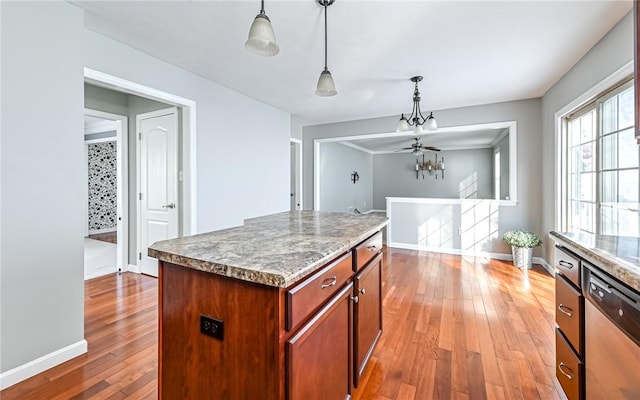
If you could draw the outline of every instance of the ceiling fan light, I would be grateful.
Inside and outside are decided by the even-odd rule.
[[[279,53],[279,46],[276,42],[275,35],[270,21],[266,14],[262,12],[256,16],[250,28],[248,38],[245,44],[245,48],[250,52],[257,55],[271,57]]]
[[[436,130],[437,128],[437,124],[436,120],[433,116],[433,113],[430,113],[425,122],[425,123],[427,130]]]
[[[423,154],[421,150],[418,148],[414,148],[414,150],[412,152],[413,155],[418,156]]]
[[[327,68],[320,74],[319,80],[318,78],[317,88],[315,92],[316,95],[324,97],[333,96],[337,94],[337,92],[334,81],[330,72]]]
[[[402,132],[410,130],[408,122],[406,118],[402,115],[397,125],[396,132]]]

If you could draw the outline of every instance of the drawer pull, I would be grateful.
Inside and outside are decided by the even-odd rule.
[[[323,280],[321,284],[321,289],[324,289],[335,285],[337,281],[337,277],[335,276],[333,276],[329,278]]]
[[[368,252],[373,252],[377,250],[377,249],[376,245],[370,245],[372,246],[368,246],[367,249]]]
[[[573,264],[564,260],[560,260],[559,263],[559,265],[569,269],[571,269],[575,266]]]
[[[570,317],[574,316],[573,315],[572,309],[568,307],[567,307],[562,303],[558,305],[558,309],[563,313]]]
[[[354,297],[350,297],[350,298],[353,302],[357,304],[359,301],[359,297],[357,296],[352,296]]]
[[[573,379],[573,375],[570,374],[574,372],[563,362],[560,362],[560,363],[558,366],[559,371],[565,376],[569,379],[571,380]],[[570,373],[565,372],[564,369],[565,367]]]
[[[359,290],[359,293],[363,295],[367,293],[366,292],[365,288],[363,288]]]

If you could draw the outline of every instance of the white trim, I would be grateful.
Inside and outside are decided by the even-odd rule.
[[[470,202],[486,202],[484,201],[496,202],[500,206],[516,206],[518,202],[514,200],[479,199],[459,199],[437,198],[424,198],[402,197],[386,197],[387,201],[387,210],[389,210],[390,203],[400,203],[423,204],[439,204],[458,205]]]
[[[297,171],[298,183],[297,181],[299,201],[300,207],[299,205],[299,210],[303,210],[303,175],[302,177],[303,169],[303,153],[302,140],[294,138],[290,138],[290,143],[294,143],[297,148],[298,162]]]
[[[89,235],[99,234],[106,233],[117,232],[117,228],[104,228],[106,229],[89,230]]]
[[[117,223],[116,227],[117,233],[116,253],[117,255],[116,264],[117,269],[122,270],[128,263],[129,259],[129,225],[130,221],[129,216],[129,175],[128,166],[129,162],[128,143],[129,134],[128,129],[128,117],[124,115],[115,114],[87,108],[84,108],[84,115],[111,120],[115,124],[116,136],[104,141],[116,141],[117,163],[117,177],[116,186],[117,198],[116,202],[117,216]],[[99,143],[99,139],[85,141],[85,169],[87,169],[85,176],[88,176],[88,145],[92,143]],[[88,215],[88,197],[85,202],[86,206],[85,215]],[[87,225],[85,229],[86,234],[90,233]]]
[[[314,172],[313,170],[314,176],[314,197],[313,210],[320,210],[320,176],[319,172],[320,156],[320,142],[317,138],[314,142]]]
[[[563,189],[562,174],[557,171],[562,172],[562,127],[562,121],[564,117],[581,106],[592,100],[600,94],[626,78],[634,72],[634,61],[631,60],[614,72],[557,111],[554,115],[554,146],[555,144],[554,154],[555,162],[554,169],[555,205],[555,214],[554,221],[556,230],[562,230],[562,210],[563,204],[562,197]]]
[[[87,341],[83,339],[75,343],[50,353],[0,374],[0,390],[3,390],[22,381],[78,356],[86,353],[88,348]]]
[[[183,161],[179,169],[183,170],[183,192],[182,207],[183,235],[189,235],[197,233],[197,174],[196,151],[196,102],[192,100],[178,96],[95,70],[85,67],[84,72],[85,81],[103,87],[122,92],[133,94],[169,104],[179,106],[182,110],[182,132]]]
[[[128,266],[127,271],[130,272],[139,274],[141,273],[141,269],[140,266],[132,264],[128,264]]]
[[[513,259],[512,254],[485,252],[464,251],[460,249],[437,247],[411,244],[396,242],[391,242],[386,245],[391,248],[395,248],[419,251],[425,251],[446,254],[457,255],[465,257],[467,256],[500,260],[505,261],[512,261]],[[542,257],[533,257],[532,263],[541,265],[551,276],[555,276],[555,271]]]
[[[111,137],[108,137],[96,139],[92,139],[86,140],[84,141],[85,145],[102,143],[111,142],[117,142],[117,134]]]
[[[518,204],[517,177],[517,121],[502,121],[493,123],[477,124],[439,128],[435,132],[427,133],[420,136],[427,136],[436,132],[438,133],[457,132],[461,133],[479,130],[492,129],[507,129],[509,136],[509,200],[500,200],[499,206],[514,206]],[[314,139],[314,157],[313,161],[314,171],[314,199],[313,210],[320,210],[320,145],[324,143],[341,142],[349,140],[353,140],[372,139],[390,137],[403,137],[401,136],[416,137],[411,131],[348,136],[319,139]],[[459,204],[461,199],[438,199],[446,202],[438,204]],[[349,146],[366,152],[366,150],[350,144]],[[374,155],[388,153],[386,152],[370,152]],[[479,200],[493,200],[491,199],[476,199]],[[457,200],[458,202],[450,202]]]

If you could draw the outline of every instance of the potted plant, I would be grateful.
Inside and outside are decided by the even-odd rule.
[[[536,234],[531,232],[520,230],[513,230],[505,233],[503,236],[504,241],[511,246],[514,266],[523,269],[532,269],[533,248],[541,244],[542,242]]]

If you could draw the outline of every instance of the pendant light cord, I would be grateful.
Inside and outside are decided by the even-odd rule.
[[[327,4],[328,0],[324,0],[324,13],[325,41],[325,63],[324,70],[326,71],[328,70],[327,65]]]
[[[261,9],[260,14],[265,14],[264,5],[264,0],[261,0]]]

